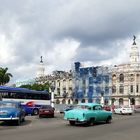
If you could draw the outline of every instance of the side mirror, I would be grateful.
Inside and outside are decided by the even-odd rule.
[[[54,106],[53,109],[54,110],[55,110]]]

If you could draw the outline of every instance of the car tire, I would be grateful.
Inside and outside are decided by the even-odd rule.
[[[18,120],[16,120],[16,125],[19,126],[20,126],[21,122],[21,118],[20,116]]]
[[[106,123],[109,123],[107,124],[111,123],[112,119],[111,116],[108,116],[107,121],[106,119]]]
[[[72,127],[73,126],[75,125],[75,121],[69,121],[69,123]]]
[[[93,126],[94,124],[94,120],[96,119],[92,118],[88,121],[87,121],[86,125],[89,126]]]
[[[22,122],[25,122],[25,116],[22,120]]]
[[[120,114],[123,115],[122,111],[120,111]]]
[[[32,114],[34,115],[38,115],[39,114],[39,110],[36,108],[34,109]]]

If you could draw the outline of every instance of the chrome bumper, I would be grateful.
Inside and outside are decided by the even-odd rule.
[[[8,118],[0,118],[0,121],[5,121],[8,120],[6,121],[11,120],[19,120],[19,117],[10,117]]]

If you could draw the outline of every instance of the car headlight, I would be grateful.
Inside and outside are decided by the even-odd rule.
[[[16,116],[14,117],[16,117],[20,116],[19,115],[18,111],[17,113],[16,111],[14,115]]]

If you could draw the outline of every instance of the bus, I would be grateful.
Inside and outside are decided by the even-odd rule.
[[[31,90],[24,88],[11,87],[5,86],[0,86],[0,98],[1,100],[20,101],[26,113],[26,114],[37,115],[38,115],[39,111],[39,108],[43,105],[51,105],[51,101],[50,98],[51,98],[49,93],[46,89],[46,91],[41,91]]]

